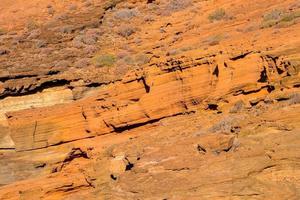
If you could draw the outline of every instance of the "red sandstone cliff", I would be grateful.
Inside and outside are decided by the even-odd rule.
[[[238,0],[194,1],[185,0],[147,1],[136,0],[98,1],[8,1],[4,0],[0,8],[0,199],[185,199],[298,199],[300,195],[299,148],[300,79],[299,75],[300,57],[300,39],[299,35],[300,5],[298,1],[255,1],[247,2]]]

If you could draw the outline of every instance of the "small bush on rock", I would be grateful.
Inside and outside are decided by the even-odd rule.
[[[226,13],[224,9],[222,8],[220,8],[216,10],[209,15],[208,18],[211,22],[218,21],[225,19],[226,15]]]
[[[78,60],[74,63],[74,67],[79,68],[84,68],[88,66],[89,66],[90,62],[90,60],[86,58],[83,58]]]
[[[205,40],[203,42],[209,45],[210,46],[214,46],[219,44],[219,43],[226,37],[221,34],[217,34],[219,35],[215,35],[211,36]]]
[[[299,93],[295,93],[291,95],[289,100],[289,104],[291,105],[295,104],[299,104],[300,102],[300,94]]]
[[[106,66],[110,67],[114,65],[116,61],[117,60],[115,55],[109,54],[105,54],[107,55],[95,55],[92,60],[92,63],[97,67],[102,67]]]
[[[245,105],[243,101],[241,100],[240,100],[236,102],[230,110],[229,112],[232,113],[236,113],[242,110]]]
[[[149,56],[145,54],[139,54],[135,56],[135,63],[138,65],[143,65],[149,62],[150,60]]]
[[[299,18],[300,18],[300,11],[289,12],[285,12],[280,10],[277,10],[275,9],[264,15],[263,14],[263,19],[261,24],[261,28],[269,28],[274,26],[279,27],[286,27],[291,25],[294,24],[296,19]]]
[[[119,20],[129,20],[139,15],[139,13],[137,9],[129,9],[126,8],[119,10],[115,13],[114,17]]]
[[[130,25],[124,25],[126,24],[122,25],[118,28],[117,32],[120,36],[124,37],[128,37],[136,32],[136,28]]]
[[[37,29],[39,26],[40,25],[36,24],[38,23],[33,20],[29,20],[26,25],[26,28],[30,31]]]
[[[179,11],[185,9],[190,6],[192,5],[192,1],[190,0],[170,0],[166,6],[166,10],[169,11],[174,12]]]
[[[238,120],[235,118],[231,116],[227,116],[225,117],[215,124],[209,129],[210,132],[214,132],[214,133],[218,132],[227,133],[234,133],[239,131]]]

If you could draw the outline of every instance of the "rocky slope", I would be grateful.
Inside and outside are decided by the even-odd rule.
[[[300,199],[299,141],[300,119],[299,69],[300,65],[300,2],[296,0],[278,1],[258,1],[222,0],[194,1],[186,0],[144,1],[140,0],[74,1],[43,0],[38,2],[31,0],[25,2],[4,0],[0,7],[0,189],[0,199],[185,199]]]

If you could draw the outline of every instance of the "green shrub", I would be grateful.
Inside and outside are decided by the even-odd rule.
[[[272,20],[270,21],[263,21],[261,25],[261,28],[269,28],[274,26],[278,23],[277,22],[276,20]]]
[[[282,22],[289,22],[294,20],[295,19],[300,17],[300,11],[295,11],[295,12],[284,14],[280,20]]]
[[[263,20],[265,21],[278,20],[279,20],[282,14],[282,11],[276,9],[274,10],[273,10],[268,13],[267,13],[263,16]]]
[[[117,60],[115,55],[110,54],[106,54],[104,55],[95,55],[92,59],[92,63],[97,67],[102,67],[106,66],[110,67],[114,65],[116,61]]]
[[[269,28],[274,26],[281,27],[287,27],[293,24],[294,24],[295,19],[299,18],[300,16],[300,11],[296,11],[288,13],[281,11],[277,10],[273,10],[263,16],[263,19],[261,24],[261,28]]]
[[[215,21],[219,21],[225,19],[226,15],[226,13],[224,9],[222,8],[220,8],[216,10],[208,16],[208,18],[211,22]]]

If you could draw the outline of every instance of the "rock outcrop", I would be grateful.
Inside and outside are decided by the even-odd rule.
[[[285,62],[279,63],[266,56],[262,56],[258,53],[251,53],[240,59],[229,58],[224,55],[214,55],[202,58],[176,58],[161,62],[152,64],[144,70],[129,72],[124,79],[101,87],[96,94],[71,104],[31,109],[7,113],[11,136],[16,146],[17,151],[36,149],[71,141],[106,134],[112,132],[119,132],[168,117],[195,111],[200,108],[209,108],[210,102],[226,101],[227,98],[236,97],[240,95],[247,96],[247,94],[256,93],[255,99],[265,97],[274,90],[279,90],[285,87],[281,82],[289,78],[293,80],[290,86],[297,86],[299,78],[295,71],[297,66],[289,65]]]
[[[0,200],[17,199],[66,199],[266,199],[300,199],[299,147],[300,115],[300,57],[299,18],[300,5],[296,0],[278,1],[267,1],[255,0],[250,3],[230,0],[206,1],[173,0],[159,1],[125,0],[108,1],[39,1],[14,2],[3,0],[0,11]]]

